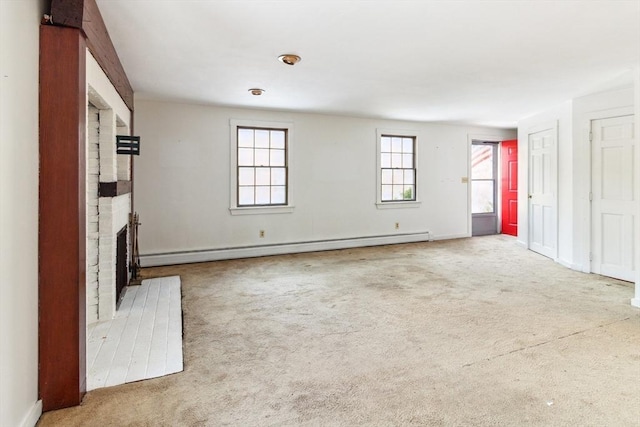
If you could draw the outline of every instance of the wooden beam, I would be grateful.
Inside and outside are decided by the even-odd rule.
[[[58,25],[81,29],[85,33],[87,46],[129,109],[133,112],[133,90],[114,47],[95,0],[52,0],[51,13],[54,25]]]
[[[101,67],[118,92],[129,109],[133,111],[134,107],[133,100],[133,90],[118,56],[103,20],[95,0],[84,0],[84,6],[83,29],[87,38],[87,45]]]
[[[43,25],[40,29],[40,110],[39,239],[39,392],[44,411],[78,405],[86,391],[86,216],[85,163],[86,93],[86,46],[83,33],[78,29]]]
[[[127,181],[122,180],[115,182],[99,182],[99,197],[115,197],[126,194],[131,193],[132,187],[132,181]]]
[[[51,11],[50,13],[54,20],[55,25],[70,27],[80,29],[82,28],[83,12],[83,8],[84,0],[51,0]]]

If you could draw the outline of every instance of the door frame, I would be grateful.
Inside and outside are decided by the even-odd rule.
[[[494,187],[493,188],[493,212],[487,213],[475,213],[471,212],[472,224],[471,234],[474,236],[473,224],[474,215],[477,218],[494,218],[496,234],[501,234],[501,219],[502,208],[501,204],[502,200],[499,196],[501,183],[501,171],[500,167],[501,161],[500,142],[473,139],[472,142],[472,146],[488,146],[492,151],[492,171]],[[473,203],[473,176],[469,175],[470,187],[471,203]],[[481,236],[487,234],[476,234],[475,236]]]
[[[551,258],[555,261],[558,261],[559,245],[559,196],[558,192],[559,186],[559,176],[558,172],[559,156],[559,125],[558,120],[553,120],[535,125],[528,128],[525,141],[526,145],[527,161],[526,182],[527,182],[525,195],[527,216],[526,225],[527,229],[526,238],[526,245],[527,249],[531,250],[531,235],[532,231],[531,222],[532,217],[531,212],[531,205],[529,196],[532,184],[531,179],[531,148],[529,141],[531,135],[548,130],[552,130],[555,137],[555,146],[552,152],[554,157],[553,162],[555,175],[555,179],[552,185],[554,196],[555,208],[553,214],[555,241],[555,247]],[[519,160],[519,166],[523,164]]]
[[[467,237],[472,237],[472,207],[471,176],[471,154],[473,141],[485,141],[499,144],[505,140],[517,139],[514,137],[510,137],[497,135],[477,134],[467,134],[467,175],[466,179],[467,187],[467,214],[468,218],[467,225]],[[501,212],[502,206],[499,196],[495,202],[495,206],[497,218],[497,233],[501,234]],[[500,183],[501,175],[500,167],[498,167],[496,178],[496,182]],[[499,166],[500,159],[500,150],[497,150],[497,161]]]
[[[634,115],[635,111],[633,106],[623,107],[603,110],[584,114],[581,119],[581,130],[579,142],[584,150],[588,153],[585,157],[583,181],[586,183],[585,188],[577,189],[579,209],[586,213],[579,232],[581,235],[586,236],[586,241],[581,245],[579,245],[579,255],[582,262],[582,267],[580,270],[586,273],[592,273],[593,271],[591,258],[592,248],[594,238],[593,233],[593,217],[591,196],[592,192],[593,170],[593,150],[590,136],[592,129],[592,121]]]

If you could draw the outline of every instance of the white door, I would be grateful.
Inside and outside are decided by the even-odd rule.
[[[529,249],[551,258],[557,258],[557,162],[556,129],[552,128],[530,134],[528,138],[529,150]]]
[[[628,281],[635,281],[634,264],[634,230],[636,224],[634,190],[634,151],[636,142],[634,138],[634,116],[625,116],[592,121],[592,272]]]

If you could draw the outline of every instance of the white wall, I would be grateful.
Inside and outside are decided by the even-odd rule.
[[[590,263],[589,259],[591,227],[591,204],[589,200],[589,193],[591,189],[591,149],[589,138],[591,120],[598,118],[606,118],[620,113],[620,109],[628,109],[626,114],[633,114],[634,98],[633,87],[631,86],[592,94],[574,99],[573,122],[573,150],[574,168],[572,177],[575,183],[574,190],[574,208],[575,214],[573,218],[574,236],[574,253],[573,268],[590,273]]]
[[[580,97],[551,108],[534,116],[523,119],[518,123],[519,147],[519,183],[521,191],[519,193],[519,234],[518,239],[523,245],[528,246],[528,202],[527,198],[528,178],[528,130],[538,125],[555,121],[558,127],[558,262],[568,267],[586,272],[590,271],[589,255],[590,247],[590,201],[589,203],[591,157],[589,141],[590,119],[597,116],[607,117],[608,112],[622,108],[628,108],[633,112],[634,98],[633,86],[621,87]]]
[[[44,8],[43,2],[36,0],[1,0],[0,5],[0,179],[0,404],[0,426],[33,426],[41,413],[41,406],[38,400],[38,180],[38,90],[39,24]]]
[[[635,113],[636,120],[635,121],[635,135],[640,136],[640,64],[634,69],[634,91]],[[634,298],[631,301],[632,305],[640,308],[640,250],[636,250],[636,277]],[[640,191],[640,173],[636,173],[636,191]],[[636,243],[640,242],[640,224],[635,227],[636,231]],[[636,161],[639,166],[640,164],[640,150],[636,150]],[[638,218],[640,218],[640,198],[638,204]]]
[[[353,238],[429,231],[434,239],[469,236],[467,185],[460,180],[468,175],[468,134],[504,135],[504,139],[513,139],[516,132],[482,128],[261,110],[237,109],[175,103],[137,100],[135,107],[135,133],[141,136],[141,156],[135,159],[135,206],[140,215],[140,250],[142,255]],[[231,215],[229,211],[230,149],[230,119],[293,122],[294,137],[291,144],[290,177],[295,208],[293,214]],[[381,209],[376,208],[376,128],[415,131],[418,141],[418,199],[422,202],[419,208]],[[265,238],[259,238],[259,230],[265,230]],[[395,222],[400,222],[400,230],[395,230]]]

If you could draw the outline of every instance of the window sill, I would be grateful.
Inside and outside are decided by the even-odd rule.
[[[277,214],[292,213],[294,209],[294,206],[262,206],[258,207],[237,207],[228,209],[232,215],[249,215],[272,214]]]
[[[421,205],[421,201],[399,201],[397,202],[377,202],[376,205],[378,209],[388,209],[409,208],[419,208]]]

